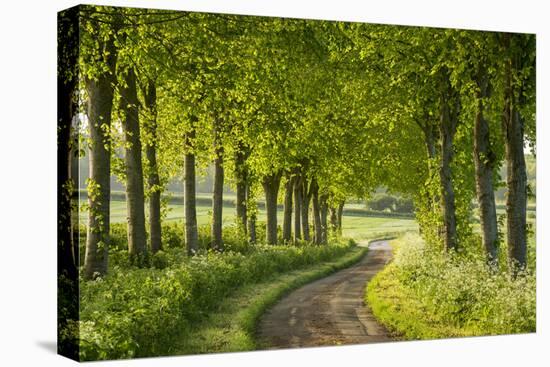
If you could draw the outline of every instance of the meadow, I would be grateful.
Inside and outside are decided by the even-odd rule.
[[[371,216],[349,215],[344,211],[344,217],[342,223],[342,235],[348,238],[352,238],[357,241],[366,240],[370,240],[376,238],[390,236],[395,236],[408,231],[418,231],[418,223],[412,218],[397,218],[381,216],[379,217]],[[110,214],[112,223],[121,223],[126,222],[126,202],[119,200],[112,200],[110,204]],[[171,223],[184,220],[184,208],[183,204],[171,203],[167,205],[166,217],[162,222]],[[202,204],[197,204],[197,222],[200,227],[210,223],[212,210],[211,206]],[[235,209],[231,207],[224,207],[223,216],[223,226],[226,227],[235,223],[236,217]],[[258,222],[266,222],[266,209],[258,208]],[[88,215],[87,211],[82,211],[80,218],[80,224],[86,224],[88,219]],[[282,223],[283,219],[283,212],[279,209],[277,212],[277,219],[278,223]],[[348,208],[359,209],[364,208],[364,205],[354,204],[350,204]],[[196,198],[210,198],[211,194],[203,193],[199,193]],[[234,194],[224,194],[224,199],[231,200],[235,198]]]

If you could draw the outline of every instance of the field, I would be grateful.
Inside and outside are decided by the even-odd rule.
[[[357,241],[392,235],[396,235],[408,231],[418,231],[418,225],[414,219],[400,218],[361,216],[353,216],[344,214],[343,223],[343,235]],[[113,200],[111,203],[111,223],[118,223],[126,221],[126,205],[124,201],[117,201]],[[168,204],[168,211],[164,222],[180,221],[184,219],[184,207],[180,204]],[[198,226],[210,223],[211,207],[206,205],[197,205],[197,216]],[[235,219],[235,208],[224,207],[223,216],[223,224],[224,226],[234,223]],[[266,213],[264,209],[259,209],[258,221],[265,222],[266,218]],[[87,223],[87,211],[81,213],[80,219],[83,224]],[[283,215],[282,210],[278,210],[278,224],[281,225],[283,220]],[[223,197],[230,199],[235,196],[228,195]],[[200,194],[198,197],[206,196],[211,194]],[[355,208],[353,203],[350,207]]]

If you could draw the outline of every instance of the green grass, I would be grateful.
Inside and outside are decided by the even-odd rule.
[[[375,238],[376,237],[390,235],[398,235],[408,231],[418,231],[418,225],[414,219],[382,217],[350,216],[344,214],[343,223],[343,236],[351,238],[357,241]],[[118,223],[126,221],[126,204],[122,201],[111,201],[111,222]],[[184,219],[184,209],[183,205],[175,204],[169,204],[166,222],[180,221]],[[199,226],[210,223],[211,207],[198,205],[197,208],[197,220]],[[235,209],[231,208],[223,208],[223,222],[224,226],[235,223]],[[87,223],[88,214],[87,211],[82,211],[80,218],[82,224]],[[266,214],[265,210],[259,210],[258,221],[266,221]],[[280,209],[278,212],[278,223],[282,224],[283,218],[283,214]]]
[[[352,238],[357,241],[377,238],[380,237],[395,236],[410,231],[418,231],[418,223],[413,219],[392,218],[380,217],[366,217],[344,216],[342,226],[343,236],[346,237]]]
[[[335,260],[314,265],[304,269],[277,275],[262,283],[249,285],[241,289],[221,303],[218,310],[208,315],[207,319],[196,326],[180,339],[181,343],[175,346],[174,355],[185,354],[210,353],[248,351],[263,348],[258,343],[255,337],[255,332],[259,319],[264,312],[268,308],[290,291],[310,282],[328,275],[338,270],[348,267],[357,262],[365,255],[367,248],[353,247],[344,256]]]

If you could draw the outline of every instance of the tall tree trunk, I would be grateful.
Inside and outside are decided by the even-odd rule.
[[[328,202],[327,204],[328,197],[325,193],[320,196],[320,207],[321,233],[321,243],[326,244],[328,243],[328,224],[327,220],[328,210]]]
[[[333,206],[332,206],[328,209],[330,209],[330,227],[331,231],[334,235],[338,234],[338,229],[339,225],[338,224],[338,208]]]
[[[266,205],[267,218],[266,229],[266,240],[267,244],[277,244],[277,201],[278,193],[281,177],[281,172],[277,172],[269,175],[265,176],[262,183],[264,188],[265,193]]]
[[[144,187],[142,163],[142,152],[140,134],[138,102],[136,82],[136,77],[133,68],[129,68],[124,75],[125,85],[121,86],[120,91],[120,109],[123,113],[122,123],[125,139],[125,157],[126,191],[127,221],[128,227],[127,233],[129,254],[133,260],[142,261],[147,252],[145,222],[144,195]]]
[[[295,213],[294,220],[294,240],[295,242],[302,239],[301,232],[301,214],[302,192],[302,188],[301,177],[298,175],[296,175],[294,181],[294,215]]]
[[[345,201],[341,201],[338,206],[337,213],[337,230],[339,235],[342,235],[342,228],[343,214],[343,210],[345,203]]]
[[[508,258],[514,273],[518,270],[526,266],[527,247],[526,222],[527,196],[527,187],[526,168],[524,154],[524,124],[518,107],[522,105],[522,92],[521,87],[517,88],[514,76],[520,69],[521,59],[521,50],[512,50],[512,38],[523,36],[506,33],[503,37],[504,45],[509,54],[505,67],[506,76],[505,83],[505,108],[502,122],[505,135],[505,150],[507,169],[507,197],[506,201]]]
[[[148,178],[147,183],[149,195],[149,227],[151,251],[153,254],[162,249],[161,206],[161,189],[156,156],[157,148],[157,113],[156,90],[156,86],[154,81],[149,81],[147,87],[144,91],[145,104],[149,112],[149,119],[144,125],[146,134],[149,138],[145,148],[147,163]]]
[[[303,239],[306,241],[310,241],[311,239],[310,235],[309,220],[309,206],[311,197],[310,193],[308,189],[308,181],[304,174],[302,176],[302,192],[301,199],[302,197],[301,210],[301,219]]]
[[[224,168],[223,165],[223,146],[221,141],[219,121],[215,121],[214,134],[215,153],[216,157],[214,161],[214,182],[213,189],[212,212],[212,224],[211,228],[212,248],[219,250],[223,250],[222,227],[223,203]]]
[[[320,210],[319,195],[318,193],[319,189],[316,180],[312,179],[311,187],[312,193],[313,208],[314,228],[314,241],[317,245],[323,243],[321,215]]]
[[[477,198],[479,203],[480,219],[482,234],[482,242],[486,252],[487,259],[489,264],[496,264],[497,260],[497,241],[498,237],[496,207],[495,203],[493,179],[493,171],[495,163],[495,156],[490,144],[490,133],[488,121],[484,117],[484,99],[488,97],[488,77],[484,69],[480,69],[476,81],[479,89],[477,92],[477,106],[474,129],[474,155],[476,187]]]
[[[246,157],[247,155],[241,143],[239,145],[235,154],[235,167],[237,183],[236,186],[236,207],[237,217],[240,224],[245,233],[247,232],[247,176],[248,176],[246,164]]]
[[[294,185],[294,178],[288,173],[287,178],[285,186],[284,211],[283,216],[283,239],[284,243],[288,243],[291,241],[292,231],[292,212],[293,200],[292,200]]]
[[[457,99],[452,90],[449,79],[449,75],[445,71],[443,78],[440,102],[440,121],[441,159],[439,172],[441,183],[441,207],[443,219],[443,235],[444,245],[447,250],[456,250],[458,245],[457,240],[456,219],[455,197],[452,179],[451,163],[453,156],[453,141],[457,126],[457,110],[455,106]]]
[[[255,244],[257,240],[256,235],[256,222],[257,204],[252,202],[251,185],[247,183],[246,188],[246,194],[247,208],[251,209],[247,217],[249,222],[247,223],[248,229],[249,242],[252,244]]]
[[[198,250],[198,234],[196,209],[195,156],[193,150],[193,141],[195,137],[195,132],[194,128],[186,134],[186,152],[184,158],[184,195],[185,217],[185,238],[188,256],[194,255]]]
[[[110,211],[110,159],[111,145],[110,130],[114,88],[116,81],[115,73],[117,54],[117,50],[113,33],[106,41],[98,40],[98,52],[101,56],[99,62],[103,63],[107,68],[106,72],[101,73],[95,78],[85,78],[85,85],[88,97],[88,122],[90,142],[89,147],[88,216],[88,221],[84,271],[84,279],[91,279],[96,275],[103,275],[107,273],[108,259],[108,249],[110,241],[109,231]]]

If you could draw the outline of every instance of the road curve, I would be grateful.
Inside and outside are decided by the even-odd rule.
[[[391,259],[391,249],[387,240],[382,240],[370,243],[369,250],[358,264],[308,284],[292,292],[281,300],[265,313],[260,320],[257,334],[259,344],[269,349],[372,343],[392,341],[386,329],[376,321],[369,307],[363,303],[365,284]]]

